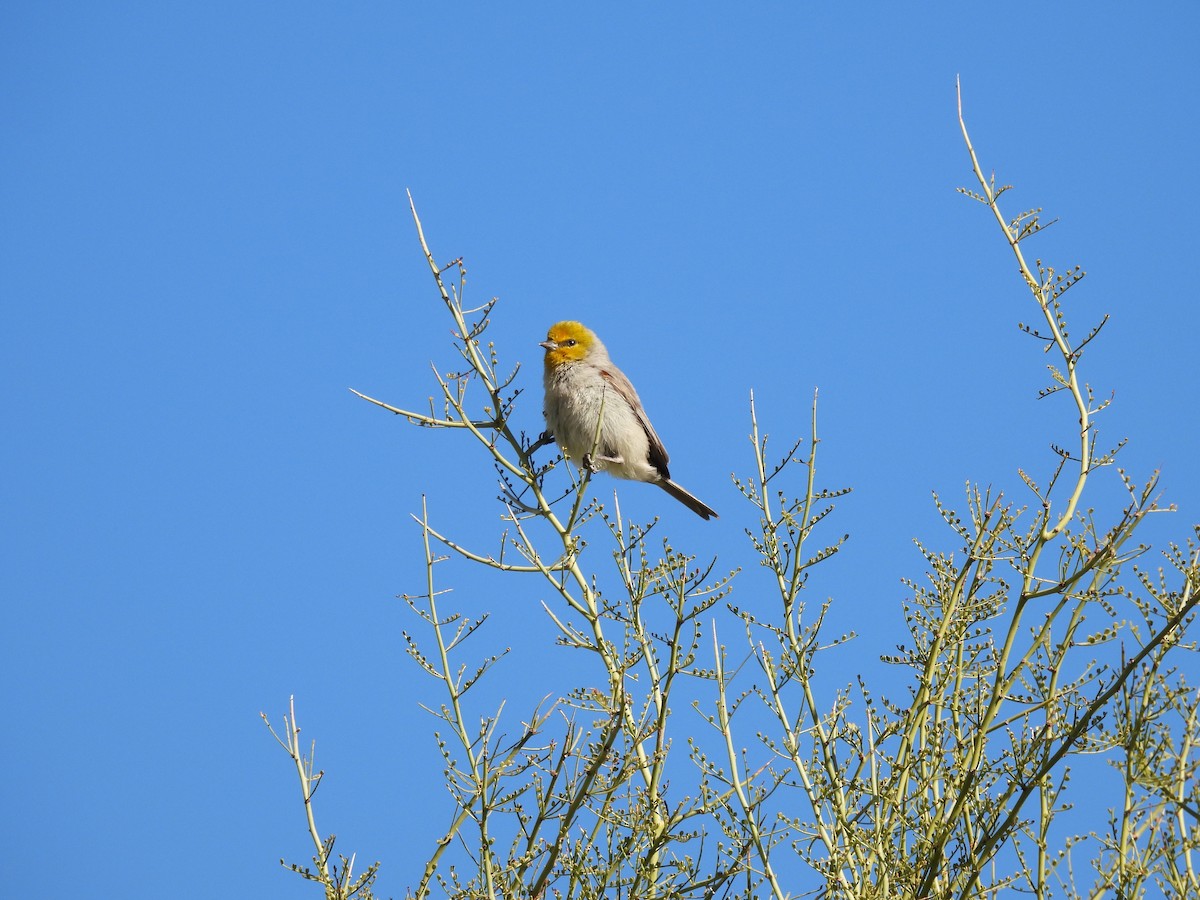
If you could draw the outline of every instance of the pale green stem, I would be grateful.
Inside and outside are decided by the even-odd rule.
[[[1080,430],[1080,449],[1079,468],[1075,486],[1064,511],[1052,528],[1049,524],[1043,529],[1042,539],[1047,542],[1062,532],[1073,518],[1084,489],[1091,466],[1090,410],[1076,373],[1076,356],[1061,329],[1052,309],[1051,297],[1047,296],[1047,291],[1053,292],[1053,286],[1042,286],[1034,276],[1024,257],[1019,245],[1021,238],[1015,226],[1010,227],[998,207],[997,194],[983,172],[968,134],[962,111],[961,85],[958,85],[958,117],[961,131],[970,156],[975,176],[981,186],[988,205],[1002,229],[1006,239],[1018,262],[1020,272],[1036,298],[1054,343],[1062,357],[1067,374],[1067,385],[1076,406]]]

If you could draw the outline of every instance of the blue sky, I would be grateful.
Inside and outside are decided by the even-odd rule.
[[[276,863],[310,856],[288,762],[258,721],[260,709],[278,721],[293,693],[325,769],[318,823],[361,859],[382,859],[381,894],[403,896],[448,810],[423,700],[433,697],[404,652],[400,631],[414,623],[396,594],[421,588],[420,535],[409,518],[426,492],[436,521],[482,542],[500,529],[491,468],[456,435],[413,430],[349,394],[348,387],[409,407],[433,393],[429,364],[453,367],[448,328],[412,234],[404,192],[411,189],[438,258],[467,257],[470,299],[500,298],[489,333],[504,360],[522,363],[518,424],[541,430],[538,343],[554,320],[577,317],[595,328],[636,385],[672,457],[672,474],[723,516],[704,524],[648,486],[619,484],[622,511],[639,519],[660,513],[677,546],[730,567],[749,560],[743,530],[754,521],[728,477],[750,471],[748,393],[779,448],[808,429],[810,394],[819,387],[824,483],[852,487],[832,530],[852,538],[813,590],[835,598],[832,629],[859,629],[859,648],[831,663],[830,684],[842,684],[901,639],[901,577],[922,575],[913,537],[954,549],[928,498],[932,489],[956,504],[967,479],[1021,494],[1017,466],[1048,473],[1051,442],[1069,442],[1071,420],[1062,398],[1037,403],[1045,357],[1015,326],[1034,311],[987,211],[953,192],[971,178],[955,120],[954,77],[961,74],[969,124],[984,166],[1015,185],[1009,212],[1039,205],[1061,219],[1034,254],[1090,273],[1070,299],[1077,333],[1106,312],[1113,318],[1086,364],[1088,380],[1116,401],[1101,417],[1102,440],[1131,439],[1121,462],[1138,479],[1159,467],[1164,495],[1181,511],[1150,523],[1151,538],[1182,540],[1200,517],[1196,403],[1195,166],[1200,15],[1193,5],[1064,4],[877,6],[662,4],[655,7],[364,3],[348,4],[7,4],[0,14],[0,366],[4,387],[3,674],[6,692],[0,795],[11,895],[86,896],[119,881],[123,896],[304,895],[306,887]],[[460,565],[442,575],[464,610],[494,610],[493,645],[526,640],[501,675],[521,709],[557,684],[537,585],[494,582]],[[1111,511],[1113,472],[1093,497]]]

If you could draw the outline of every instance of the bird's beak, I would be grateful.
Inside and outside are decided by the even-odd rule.
[[[558,345],[557,342],[550,340],[545,341],[541,342],[540,341],[539,346],[549,351],[557,349]]]

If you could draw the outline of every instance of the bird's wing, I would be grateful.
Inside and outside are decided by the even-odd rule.
[[[642,404],[632,384],[624,374],[614,366],[607,366],[600,369],[601,376],[633,410],[649,441],[649,450],[648,461],[666,480],[670,477],[668,467],[669,457],[665,448],[649,421]]]

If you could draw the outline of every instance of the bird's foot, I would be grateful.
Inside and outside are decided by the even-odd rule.
[[[581,466],[594,474],[612,465],[620,466],[624,463],[623,457],[616,456],[584,454],[581,460]]]
[[[554,442],[554,436],[548,431],[543,431],[536,441],[529,446],[527,452],[530,456],[537,450],[544,446]]]

